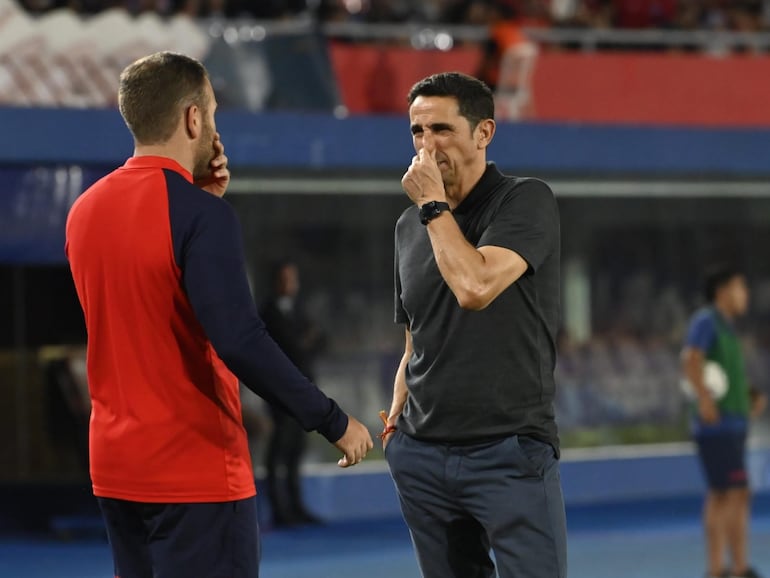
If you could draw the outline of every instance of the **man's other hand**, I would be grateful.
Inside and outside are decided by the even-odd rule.
[[[345,434],[333,445],[345,455],[338,461],[338,465],[344,468],[352,466],[361,462],[367,454],[373,447],[373,441],[369,431],[364,425],[350,415],[348,425]]]

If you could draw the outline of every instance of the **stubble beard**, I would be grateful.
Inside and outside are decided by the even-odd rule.
[[[210,164],[214,157],[213,142],[213,129],[206,123],[201,137],[194,161],[193,174],[194,181],[203,181],[207,179],[211,176],[211,169]]]

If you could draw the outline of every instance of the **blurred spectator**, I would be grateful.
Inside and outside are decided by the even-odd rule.
[[[85,347],[74,347],[48,347],[40,350],[40,361],[44,364],[47,394],[47,421],[48,431],[52,444],[56,449],[57,458],[63,457],[62,454],[73,453],[79,466],[80,474],[88,475],[88,435],[91,406],[85,369],[86,354]]]
[[[553,0],[551,15],[555,24],[563,27],[588,28],[606,28],[612,26],[612,4],[604,0]]]
[[[677,0],[613,0],[612,5],[615,26],[622,28],[669,28],[675,23],[677,11]]]
[[[414,8],[410,3],[399,0],[370,0],[367,2],[343,2],[350,9],[354,9],[357,4],[361,4],[365,20],[369,22],[400,22],[409,20],[412,15]],[[368,3],[368,9],[364,10]]]
[[[90,14],[117,7],[124,8],[132,14],[153,11],[163,15],[178,13],[183,13],[193,17],[232,17],[246,16],[275,19],[292,16],[308,11],[306,0],[261,0],[257,3],[246,0],[19,0],[19,4],[29,12],[36,14],[60,8],[69,8],[79,13]]]
[[[281,409],[272,406],[273,429],[266,457],[268,496],[270,500],[274,523],[276,527],[320,522],[306,509],[302,498],[300,478],[300,466],[305,447],[307,435],[296,421]],[[313,380],[313,360],[324,344],[324,337],[316,327],[310,322],[297,298],[301,287],[298,267],[288,260],[277,264],[271,277],[273,282],[273,293],[261,308],[260,313],[270,334],[290,359],[309,379]]]
[[[679,4],[679,8],[676,19],[676,27],[685,30],[692,30],[696,29],[700,26],[701,12],[701,0],[682,0]]]
[[[762,28],[763,5],[762,0],[733,0],[729,5],[727,16],[728,28],[741,32],[756,32]]]
[[[519,9],[533,8],[522,12],[517,12],[517,8],[495,3],[474,2],[469,7],[469,15],[480,23],[486,21],[490,30],[490,36],[485,46],[483,56],[477,76],[486,82],[494,92],[496,117],[500,119],[513,120],[525,119],[532,116],[533,108],[530,86],[538,50],[536,45],[528,40],[521,30],[522,26],[548,26],[547,15],[532,7],[539,2],[522,3]]]
[[[548,0],[445,0],[443,4],[442,21],[457,24],[480,24],[488,18],[488,14],[500,14],[503,19],[514,20],[522,27],[535,27],[550,26],[552,21],[551,6]]]
[[[555,24],[567,27],[663,28],[729,30],[752,32],[767,29],[770,19],[770,0],[426,0],[419,2],[404,0],[262,0],[255,2],[242,0],[19,0],[19,4],[29,12],[37,14],[59,8],[70,8],[80,13],[91,14],[113,7],[122,7],[134,14],[152,10],[162,15],[181,13],[194,17],[254,17],[264,19],[290,18],[313,12],[320,21],[360,21],[376,23],[421,22],[427,23],[477,24],[480,11],[499,10],[513,16],[522,28]]]
[[[80,13],[93,13],[110,8],[114,6],[122,6],[126,3],[119,1],[76,0],[18,0],[18,4],[31,13],[39,14],[50,10],[62,8],[69,8]]]
[[[316,12],[317,18],[322,22],[339,22],[348,20],[351,16],[351,14],[347,9],[343,0],[320,0]]]

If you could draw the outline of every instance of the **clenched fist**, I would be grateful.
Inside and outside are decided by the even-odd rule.
[[[401,180],[402,187],[412,201],[419,206],[431,201],[446,201],[446,195],[441,173],[436,158],[435,144],[432,135],[426,134],[423,141],[424,145],[413,158],[410,166]]]
[[[345,433],[342,438],[333,445],[345,455],[337,462],[340,467],[349,467],[357,464],[361,462],[369,451],[373,448],[373,442],[370,434],[367,428],[357,420],[349,415],[349,422]]]

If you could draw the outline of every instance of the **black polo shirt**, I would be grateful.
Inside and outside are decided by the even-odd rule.
[[[553,408],[556,330],[558,326],[560,281],[560,231],[558,209],[552,190],[541,180],[504,176],[491,162],[479,182],[452,214],[468,241],[476,247],[497,246],[515,251],[529,263],[528,271],[483,311],[463,310],[438,270],[426,227],[421,224],[416,205],[403,212],[396,225],[395,292],[396,322],[406,324],[413,336],[414,352],[405,371],[409,395],[397,426],[410,436],[430,441],[468,443],[519,434],[529,435],[552,444],[558,450],[558,437]]]

